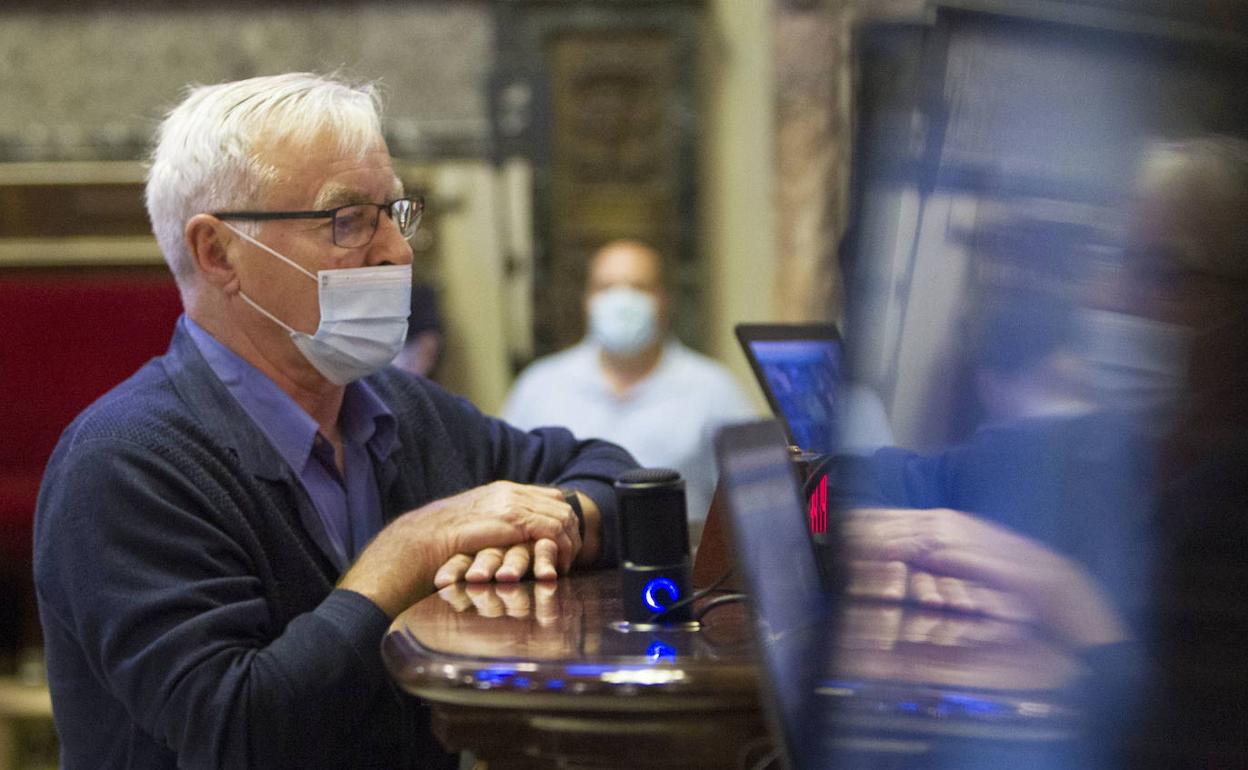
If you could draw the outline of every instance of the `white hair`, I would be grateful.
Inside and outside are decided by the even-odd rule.
[[[207,86],[192,85],[183,101],[171,110],[158,128],[147,175],[145,201],[156,239],[179,286],[186,292],[196,273],[184,234],[185,223],[196,214],[260,207],[270,185],[281,180],[279,170],[258,154],[262,144],[307,145],[327,131],[337,139],[339,152],[366,154],[381,137],[381,102],[376,83],[351,84],[335,77],[306,73],[290,73]]]

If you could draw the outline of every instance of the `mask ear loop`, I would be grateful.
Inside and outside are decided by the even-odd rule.
[[[293,261],[230,224],[222,221],[225,226],[243,239],[269,253],[303,273],[315,282],[317,281],[316,276]],[[248,305],[275,323],[290,334],[295,335],[301,333],[286,324],[253,300],[244,292],[240,290],[239,295]]]
[[[293,336],[301,333],[286,324],[255,302],[243,292],[240,290],[239,295],[244,301],[254,309],[272,321]]]
[[[292,260],[276,251],[235,227],[227,222],[221,221],[225,226],[243,239],[274,256],[301,272],[315,282],[317,279],[316,275],[301,266]]]

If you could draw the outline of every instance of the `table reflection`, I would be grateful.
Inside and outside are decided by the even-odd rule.
[[[522,662],[552,678],[582,678],[602,684],[604,674],[643,667],[680,669],[682,675],[664,680],[664,684],[719,678],[751,691],[756,683],[756,662],[745,602],[721,607],[704,616],[700,630],[669,629],[623,632],[612,625],[622,617],[618,574],[605,572],[547,581],[450,585],[398,616],[387,638],[387,660],[398,677],[414,682],[431,680],[429,662],[437,661],[464,675],[493,661]],[[835,648],[828,652],[825,678],[994,689],[1060,690],[1079,672],[1075,660],[1041,636],[1014,598],[962,581],[928,583],[897,563],[855,562],[837,621]],[[453,676],[440,670],[431,677],[449,685]]]
[[[383,657],[394,675],[405,688],[432,698],[429,689],[544,692],[555,690],[582,693],[625,692],[726,694],[729,702],[753,702],[757,672],[743,603],[716,611],[698,630],[679,627],[625,632],[614,626],[623,616],[617,572],[599,572],[540,582],[469,584],[450,585],[405,611],[394,622],[383,643]]]

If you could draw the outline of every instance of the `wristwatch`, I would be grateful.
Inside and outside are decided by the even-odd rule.
[[[585,532],[585,521],[584,512],[575,489],[565,488],[561,489],[565,502],[570,506],[577,518],[578,524],[578,531],[581,541],[584,542]]]

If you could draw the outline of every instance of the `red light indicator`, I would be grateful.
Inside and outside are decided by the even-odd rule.
[[[827,530],[827,518],[828,476],[824,474],[819,481],[809,500],[808,515],[810,530],[813,534],[825,534]]]

